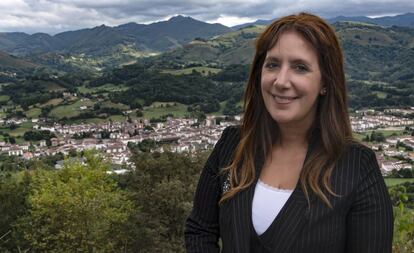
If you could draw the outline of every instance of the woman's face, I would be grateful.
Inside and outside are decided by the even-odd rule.
[[[265,106],[272,118],[281,126],[287,126],[309,128],[314,120],[316,111],[317,100],[322,88],[321,81],[321,74],[316,51],[311,44],[304,39],[301,35],[294,31],[287,31],[282,34],[275,46],[268,51],[262,68],[261,81],[261,90]]]

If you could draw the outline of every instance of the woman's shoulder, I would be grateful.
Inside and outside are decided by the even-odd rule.
[[[228,165],[229,164],[237,146],[240,140],[240,138],[241,126],[237,125],[233,125],[225,128],[222,132],[221,136],[215,146],[213,153],[215,153],[217,158],[218,163],[220,167],[224,167]]]
[[[345,148],[345,152],[357,153],[363,156],[369,156],[376,153],[370,148],[370,147],[363,143],[359,141],[355,140],[352,140],[347,143]]]
[[[239,142],[240,139],[241,127],[240,125],[230,125],[232,126],[227,126],[223,131],[219,140],[218,143],[220,143],[223,145],[234,145],[234,144]]]
[[[232,125],[225,127],[225,129],[223,130],[223,134],[238,135],[240,134],[241,129],[241,125]]]
[[[379,170],[379,168],[375,152],[368,146],[358,141],[353,141],[349,142],[346,146],[339,162],[343,167],[351,167],[357,170],[357,174],[364,174],[370,172],[372,169]]]

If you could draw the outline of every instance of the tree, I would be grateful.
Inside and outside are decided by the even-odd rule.
[[[29,178],[28,172],[22,172],[13,176],[9,174],[4,175],[0,174],[0,225],[0,247],[0,252],[10,252],[7,250],[17,250],[17,247],[23,248],[27,248],[27,242],[22,239],[22,235],[18,233],[15,229],[16,222],[20,216],[27,214],[28,209],[26,199],[28,192],[30,179]]]
[[[154,140],[150,139],[144,139],[143,141],[138,144],[138,148],[143,152],[149,152],[153,149],[156,148],[156,142]]]
[[[185,252],[183,246],[184,245],[183,236],[184,222],[191,209],[193,197],[199,175],[209,153],[205,152],[193,157],[188,154],[180,154],[168,152],[163,153],[137,153],[130,159],[137,165],[135,170],[131,175],[125,176],[121,182],[127,189],[133,193],[135,203],[140,203],[139,213],[144,220],[131,220],[131,223],[135,223],[135,229],[131,230],[131,233],[137,233],[141,237],[141,241],[137,241],[136,248],[138,252]]]
[[[53,108],[53,105],[48,105],[46,106],[41,108],[41,112],[40,116],[46,118],[48,117],[48,115]]]
[[[29,213],[18,220],[18,228],[30,245],[34,252],[105,252],[124,251],[129,239],[125,227],[134,209],[134,205],[128,198],[127,193],[119,189],[115,181],[105,172],[109,170],[108,164],[101,157],[88,152],[86,156],[87,161],[85,165],[79,162],[67,162],[62,170],[54,171],[38,169],[33,174],[28,197]]]
[[[8,142],[11,144],[15,144],[16,143],[16,139],[14,137],[10,136],[9,135]]]
[[[393,252],[414,252],[414,209],[414,182],[405,182],[405,183],[390,187],[389,189],[389,193],[394,206],[394,231],[393,248]]]
[[[136,116],[139,117],[143,117],[143,112],[141,110],[137,110],[136,112]]]
[[[11,123],[9,126],[10,131],[11,130],[15,130],[17,127],[15,123]]]
[[[373,142],[384,142],[386,140],[385,137],[382,132],[371,131],[373,132],[371,132],[370,141]]]
[[[236,101],[232,96],[227,102],[223,110],[223,114],[227,115],[232,116],[239,114],[241,111],[241,110],[240,106],[237,106]]]
[[[103,130],[99,133],[101,133],[101,138],[104,139],[109,139],[110,137],[110,132],[109,131],[104,129],[105,130]]]

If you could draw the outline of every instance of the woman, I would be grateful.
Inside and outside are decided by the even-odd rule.
[[[193,209],[186,223],[185,239],[188,252],[219,252],[218,241],[221,237],[222,252],[310,252],[323,253],[357,252],[366,253],[391,252],[393,225],[392,206],[373,151],[353,140],[347,109],[346,87],[341,48],[333,29],[319,17],[305,13],[283,17],[271,24],[256,41],[256,50],[244,99],[244,118],[241,126],[226,128],[205,165],[196,192]]]

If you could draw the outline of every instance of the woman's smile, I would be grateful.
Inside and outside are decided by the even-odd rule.
[[[291,103],[300,97],[294,96],[286,96],[276,95],[272,95],[274,99],[277,104],[281,104],[286,105]]]

